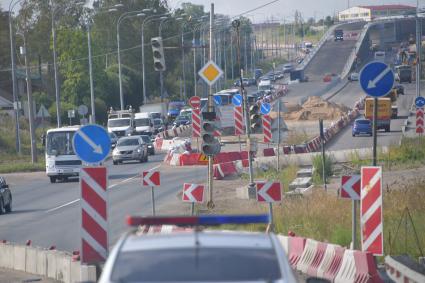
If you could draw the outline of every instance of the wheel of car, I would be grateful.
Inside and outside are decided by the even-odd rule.
[[[4,214],[5,212],[4,203],[2,198],[0,198],[0,215]]]
[[[10,200],[8,204],[4,206],[6,212],[9,213],[12,211],[12,197],[10,197]]]
[[[50,181],[51,183],[55,183],[56,181],[56,177],[52,176],[50,176]]]

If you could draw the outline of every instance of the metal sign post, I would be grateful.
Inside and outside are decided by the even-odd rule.
[[[324,142],[325,142],[324,132],[323,119],[319,119],[320,138],[321,142],[322,160],[322,177],[324,185],[325,191],[327,191],[326,174],[325,167],[326,163],[325,158],[326,158],[325,153],[325,146]]]
[[[388,94],[391,90],[393,86],[394,82],[394,74],[389,66],[381,62],[373,61],[364,66],[360,73],[359,82],[361,87],[367,95],[374,98],[373,115],[373,165],[375,166],[377,162],[377,129],[378,103],[378,97],[382,97]]]
[[[265,202],[269,203],[269,211],[270,221],[269,226],[267,230],[272,232],[274,230],[273,215],[273,210],[272,203],[275,202],[281,202],[282,198],[282,196],[281,183],[279,182],[267,181],[268,182],[263,181],[260,181],[256,182],[256,197],[258,202]]]

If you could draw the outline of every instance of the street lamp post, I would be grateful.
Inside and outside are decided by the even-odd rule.
[[[15,46],[13,33],[12,18],[12,11],[15,5],[19,3],[21,0],[14,1],[12,0],[9,5],[8,14],[9,31],[10,41],[11,62],[12,76],[12,85],[13,99],[14,109],[15,131],[15,136],[16,150],[18,154],[21,154],[21,142],[20,138],[19,115],[19,101],[17,91],[16,73],[15,52]]]
[[[151,12],[151,9],[142,9],[144,10],[132,11],[124,13],[118,18],[117,23],[117,45],[118,69],[119,75],[118,73],[119,81],[119,85],[120,105],[120,109],[124,111],[124,101],[123,95],[122,76],[121,60],[120,49],[120,42],[119,27],[122,21],[127,18],[138,16],[142,16],[146,15],[142,13]],[[144,103],[146,102],[145,97],[144,95]],[[143,41],[142,43],[142,50],[143,48]],[[144,86],[144,81],[143,83],[143,88]],[[142,51],[142,55],[143,57],[143,53]]]

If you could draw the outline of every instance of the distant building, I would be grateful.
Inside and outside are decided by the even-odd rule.
[[[404,15],[408,14],[415,13],[416,7],[405,5],[378,5],[376,6],[356,6],[342,11],[338,13],[338,17],[341,22],[345,21],[362,20],[366,21],[370,21],[377,18],[383,17]]]

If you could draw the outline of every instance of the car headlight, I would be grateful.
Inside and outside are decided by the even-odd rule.
[[[138,154],[139,153],[142,151],[139,147],[137,150]]]
[[[152,148],[152,145],[148,145],[148,148]]]

